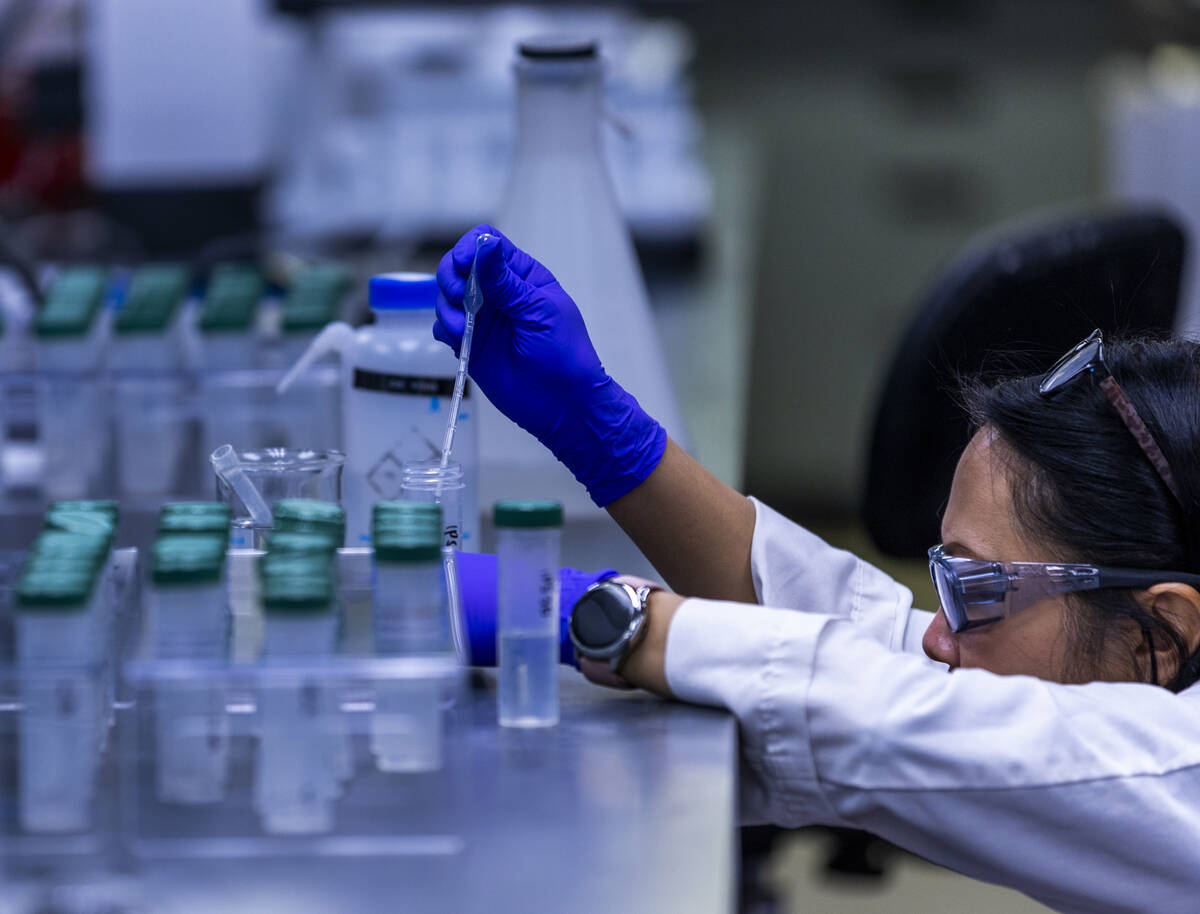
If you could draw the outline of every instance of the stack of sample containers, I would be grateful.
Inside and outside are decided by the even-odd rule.
[[[196,675],[161,683],[155,696],[156,786],[160,801],[187,804],[217,803],[223,796],[228,760],[228,722],[222,685],[204,665],[220,664],[228,657],[230,631],[225,569],[230,517],[229,506],[218,503],[190,502],[166,504],[160,515],[158,535],[151,554],[148,603],[152,650],[157,659],[197,664]]]
[[[264,831],[274,834],[314,834],[332,830],[334,802],[354,770],[348,733],[338,705],[336,689],[315,672],[310,678],[303,669],[327,661],[336,649],[340,618],[336,608],[336,560],[345,532],[345,514],[337,504],[304,499],[284,499],[274,507],[274,528],[260,564],[262,603],[265,619],[263,668],[282,667],[262,682],[259,692],[259,749],[255,779],[255,803]]]
[[[111,668],[107,663],[114,608],[110,596],[111,554],[116,524],[116,507],[110,503],[58,503],[47,512],[46,525],[35,542],[16,589],[16,655],[21,684],[21,712],[19,722],[19,818],[22,829],[32,832],[79,832],[91,826],[96,774],[111,722]]]

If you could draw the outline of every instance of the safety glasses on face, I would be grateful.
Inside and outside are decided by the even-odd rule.
[[[1010,562],[998,562],[946,555],[942,544],[929,549],[929,569],[950,631],[957,633],[993,623],[1028,608],[1049,596],[1096,589],[1141,588],[1168,581],[1187,584],[1200,590],[1200,575],[1157,570],[1109,568],[1085,564]]]

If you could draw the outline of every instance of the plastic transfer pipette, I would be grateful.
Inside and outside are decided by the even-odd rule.
[[[483,303],[483,296],[479,286],[477,271],[479,249],[486,241],[490,241],[493,236],[484,232],[477,237],[476,250],[469,275],[463,302],[465,314],[465,325],[460,347],[460,355],[447,425],[442,444],[441,466],[446,468],[451,453],[468,370],[469,357],[476,315]]]

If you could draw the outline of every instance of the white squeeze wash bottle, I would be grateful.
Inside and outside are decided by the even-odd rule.
[[[451,350],[431,336],[438,290],[434,275],[419,273],[390,273],[373,276],[369,283],[369,303],[376,322],[356,329],[337,321],[326,326],[276,388],[282,393],[313,362],[331,352],[338,352],[341,360],[343,441],[347,458],[343,479],[343,500],[347,524],[346,545],[351,547],[371,544],[371,504],[401,497],[402,466],[406,461],[439,458],[458,363]],[[453,459],[463,464],[465,482],[462,543],[464,551],[477,550],[479,522],[477,474],[478,442],[475,408],[479,398],[468,381],[458,419]]]

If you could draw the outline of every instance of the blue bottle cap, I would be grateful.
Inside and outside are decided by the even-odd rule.
[[[369,281],[369,304],[372,309],[382,310],[405,309],[431,309],[435,308],[439,290],[435,276],[427,273],[398,272],[375,275]]]

